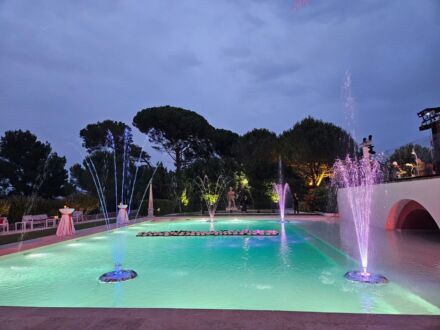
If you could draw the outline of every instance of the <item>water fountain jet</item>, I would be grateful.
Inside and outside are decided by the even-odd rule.
[[[373,186],[381,181],[382,175],[379,162],[366,157],[359,159],[355,158],[353,159],[348,156],[343,160],[337,160],[334,165],[334,172],[333,183],[336,187],[345,189],[350,209],[353,216],[356,236],[361,262],[362,270],[358,271],[349,271],[344,275],[348,280],[373,284],[384,283],[389,282],[383,275],[368,272],[368,258],[371,210]]]
[[[290,188],[288,184],[287,183],[283,183],[282,166],[281,158],[279,158],[278,167],[279,182],[277,184],[273,184],[273,190],[277,196],[277,200],[279,208],[280,216],[280,221],[281,223],[285,223],[285,212],[286,198]]]
[[[220,199],[229,181],[223,175],[219,175],[215,183],[211,182],[206,174],[203,178],[199,177],[197,178],[196,183],[199,187],[202,195],[202,199],[205,201],[208,211],[210,219],[209,222],[214,222],[215,213]]]

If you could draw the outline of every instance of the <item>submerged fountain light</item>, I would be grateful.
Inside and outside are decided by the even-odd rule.
[[[379,274],[371,273],[367,271],[368,263],[369,235],[373,186],[381,181],[382,175],[379,162],[366,157],[359,159],[355,158],[351,159],[348,155],[345,160],[337,160],[334,166],[334,172],[333,183],[339,188],[344,188],[352,215],[362,267],[362,271],[350,271],[345,274],[346,278],[352,281],[374,284],[389,282],[385,277]]]
[[[137,273],[133,270],[130,270],[122,269],[122,266],[119,264],[115,264],[115,270],[104,274],[99,277],[100,282],[108,283],[112,283],[125,281],[133,279],[137,277]]]
[[[383,284],[388,283],[388,279],[382,275],[381,274],[371,273],[364,271],[349,271],[343,276],[347,279],[351,281],[366,283],[373,284]]]

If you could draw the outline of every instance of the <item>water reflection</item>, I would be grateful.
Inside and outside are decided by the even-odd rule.
[[[283,265],[290,268],[289,251],[288,240],[286,232],[285,223],[281,222],[280,225],[280,254],[282,261]]]

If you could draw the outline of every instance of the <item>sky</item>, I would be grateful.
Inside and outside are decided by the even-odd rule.
[[[36,134],[40,140],[48,141],[59,154],[67,157],[69,165],[82,159],[79,131],[88,124],[108,119],[123,121],[130,125],[135,114],[142,109],[155,106],[172,105],[196,111],[202,115],[215,127],[228,129],[243,134],[254,128],[267,128],[279,134],[293,126],[298,121],[309,115],[338,125],[355,134],[358,141],[372,133],[377,150],[388,150],[414,140],[427,139],[430,132],[420,132],[417,112],[427,107],[440,106],[440,0],[307,0],[299,9],[294,0],[145,0],[41,0],[37,1],[0,0],[0,135],[8,130],[27,129]],[[351,78],[350,92],[353,99],[354,119],[345,107],[343,85],[348,73]],[[167,157],[150,150],[153,162],[163,159],[169,167],[172,163]],[[141,145],[146,138],[134,128],[136,142]]]

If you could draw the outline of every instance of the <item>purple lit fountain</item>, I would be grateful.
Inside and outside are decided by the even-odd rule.
[[[369,228],[370,230],[371,207],[373,186],[381,181],[382,175],[379,162],[368,158],[356,159],[351,159],[348,155],[345,160],[337,160],[334,165],[334,171],[333,184],[339,188],[343,189],[349,204],[354,224],[362,268],[360,271],[350,271],[345,274],[346,278],[353,281],[378,284],[379,283],[387,283],[388,281],[384,276],[368,272]]]
[[[286,198],[289,191],[289,186],[287,183],[283,183],[282,166],[281,157],[279,160],[279,181],[277,184],[273,184],[273,190],[277,196],[277,200],[279,208],[281,223],[285,223],[285,210]]]

